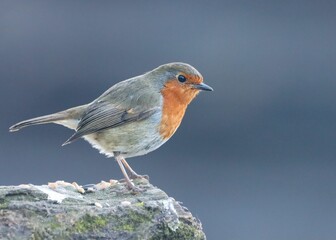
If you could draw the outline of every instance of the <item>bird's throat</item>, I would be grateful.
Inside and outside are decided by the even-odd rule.
[[[163,139],[167,140],[173,135],[179,126],[182,120],[188,105],[197,94],[197,91],[189,91],[180,87],[176,83],[172,82],[164,88],[161,91],[163,97],[162,116],[159,132]]]

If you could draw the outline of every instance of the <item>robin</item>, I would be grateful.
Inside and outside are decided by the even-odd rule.
[[[140,178],[145,176],[138,175],[124,159],[127,158],[143,155],[155,150],[163,144],[175,133],[181,122],[188,105],[201,90],[214,91],[211,87],[203,83],[203,77],[195,68],[188,64],[176,62],[162,65],[144,74],[120,82],[114,85],[95,100],[90,103],[52,114],[34,118],[20,122],[10,127],[11,133],[27,126],[48,123],[56,123],[76,131],[62,146],[70,143],[82,137],[107,157],[114,157],[120,168],[130,189],[137,190],[131,179]]]

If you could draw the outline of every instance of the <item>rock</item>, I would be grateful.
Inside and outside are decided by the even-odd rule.
[[[16,186],[0,186],[0,239],[122,239],[206,239],[205,235],[202,230],[201,223],[184,207],[164,192],[150,184],[145,178],[134,181],[136,185],[144,191],[137,193],[129,191],[124,183],[116,181],[105,182],[85,188],[74,183],[70,184],[60,181],[46,185],[38,186],[29,184]]]

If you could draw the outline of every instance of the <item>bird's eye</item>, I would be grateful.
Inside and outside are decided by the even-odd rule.
[[[178,75],[178,81],[182,83],[186,81],[186,77],[182,75]]]

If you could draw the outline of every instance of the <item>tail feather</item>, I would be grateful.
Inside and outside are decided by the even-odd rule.
[[[25,127],[33,125],[43,124],[47,123],[51,123],[55,121],[63,119],[62,118],[62,116],[60,116],[57,114],[52,114],[44,116],[43,116],[30,119],[23,121],[20,122],[10,127],[9,130],[11,132],[17,131]]]
[[[52,114],[38,117],[22,121],[10,127],[9,130],[10,132],[14,132],[28,126],[42,124],[51,123],[55,123],[63,125],[70,128],[75,129],[77,124],[73,124],[75,120],[76,122],[81,118],[85,111],[86,107],[86,105],[81,105],[83,106],[80,106],[68,109],[67,110]]]

